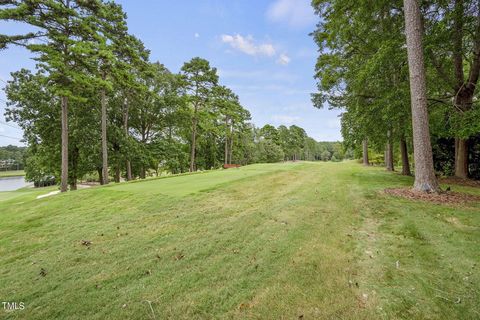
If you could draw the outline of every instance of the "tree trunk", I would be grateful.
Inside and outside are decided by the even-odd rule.
[[[103,184],[108,184],[108,160],[107,137],[107,118],[106,93],[104,88],[102,88],[101,93],[101,126],[102,158],[102,172]]]
[[[455,146],[454,153],[455,151],[454,158],[454,162],[455,168],[457,167],[458,151],[459,146],[458,143],[459,139],[457,138],[455,138],[455,144],[454,148]]]
[[[456,139],[456,148],[455,152],[456,156],[455,165],[455,176],[459,178],[466,179],[468,178],[468,140],[464,139]]]
[[[410,79],[410,84],[413,134],[415,169],[415,180],[413,190],[421,192],[433,192],[438,193],[440,189],[434,172],[432,151],[430,139],[428,113],[427,108],[426,79],[422,41],[422,24],[418,0],[404,0],[405,22],[407,48]]]
[[[465,5],[465,0],[455,0],[453,20],[454,18],[452,39],[453,43],[453,62],[456,84],[453,93],[455,97],[454,106],[456,111],[462,113],[468,110],[472,109],[475,92],[480,73],[480,31],[478,25],[473,34],[473,61],[469,61],[470,69],[466,80],[464,70],[465,66],[463,56],[464,43],[463,42],[463,37],[465,30],[465,9],[469,4]],[[468,139],[455,138],[455,176],[464,179],[468,178],[468,169],[469,165],[468,152]],[[478,3],[476,3],[477,17],[477,26],[480,22],[480,8]]]
[[[469,165],[468,152],[468,139],[455,138],[455,177],[464,179],[468,178],[468,169]],[[454,103],[458,109],[465,111],[470,109],[472,105],[473,99],[474,90],[468,90],[462,85],[457,93]]]
[[[224,164],[228,164],[228,155],[229,157],[228,148],[229,141],[228,136],[228,117],[226,117],[225,122],[225,128],[226,132],[225,136],[224,155]]]
[[[386,161],[387,159],[386,167],[387,171],[394,171],[394,160],[393,149],[393,145],[391,141],[391,132],[390,129],[387,133],[388,141],[387,139],[386,152]]]
[[[127,160],[126,163],[126,178],[128,181],[132,180],[132,177],[131,164],[129,160]]]
[[[400,141],[400,148],[402,163],[402,175],[410,176],[411,174],[409,162],[407,147],[407,144],[404,138],[403,137]]]
[[[115,183],[119,183],[120,181],[120,166],[118,164],[118,162],[115,168],[115,174],[114,179]]]
[[[196,115],[197,111],[196,113],[197,108],[195,106],[195,114],[192,120],[192,135],[191,140],[192,138],[191,145],[190,164],[190,172],[192,172],[196,171],[195,159],[196,139],[197,122]]]
[[[388,142],[387,145],[386,155],[387,161],[386,167],[387,171],[395,171],[394,168],[393,148],[393,147],[392,143]]]
[[[77,180],[78,162],[79,152],[78,148],[74,145],[73,150],[73,151],[71,155],[71,168],[70,172],[71,178],[69,182],[71,192],[73,190],[77,190]]]
[[[363,153],[363,165],[368,166],[370,165],[368,155],[368,141],[369,140],[365,139],[362,141]]]
[[[128,128],[129,112],[129,108],[128,99],[129,98],[125,97],[124,104],[124,133],[126,138],[128,138]],[[128,155],[127,153],[126,168],[126,177],[127,181],[133,180],[132,179],[131,164],[129,160],[128,159]]]
[[[102,186],[103,184],[103,171],[101,167],[97,167],[97,171],[99,176],[99,182]]]
[[[61,192],[66,192],[68,188],[68,128],[68,97],[63,96],[65,97],[61,97]]]
[[[229,164],[232,164],[233,148],[233,134],[230,138],[230,143],[229,158]]]

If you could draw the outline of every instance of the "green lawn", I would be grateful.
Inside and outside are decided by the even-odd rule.
[[[24,170],[12,170],[10,171],[0,171],[0,178],[3,177],[9,177],[20,176],[24,176],[25,174]]]
[[[36,200],[35,196],[54,190],[24,190],[0,195],[0,301],[23,301],[26,307],[23,311],[6,312],[0,309],[0,318],[15,319],[331,319],[478,319],[480,315],[480,204],[446,206],[405,200],[384,195],[381,189],[412,184],[412,179],[389,173],[380,168],[366,168],[349,161],[345,163],[309,163],[254,165],[241,168],[86,189]],[[461,190],[480,194],[480,190],[462,186]],[[82,240],[92,241],[90,246],[82,245]]]

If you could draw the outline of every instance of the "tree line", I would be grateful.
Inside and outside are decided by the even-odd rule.
[[[321,53],[317,61],[315,76],[318,80],[318,92],[311,96],[316,107],[339,108],[343,110],[341,121],[342,134],[346,145],[363,154],[364,163],[369,164],[368,151],[385,153],[385,163],[388,170],[393,170],[396,164],[401,164],[403,174],[410,175],[411,151],[426,152],[425,157],[431,159],[433,168],[437,174],[453,175],[459,178],[480,178],[480,110],[477,87],[480,70],[480,6],[478,1],[468,0],[430,1],[404,0],[355,1],[347,0],[315,0],[312,4],[321,18],[313,35]],[[414,137],[419,128],[427,129],[425,135]],[[415,159],[415,168],[420,169],[422,160]],[[401,156],[395,154],[398,149]]]
[[[12,145],[6,146],[0,146],[0,170],[24,170],[24,160],[26,149],[25,147],[20,147]]]
[[[250,123],[250,113],[240,104],[238,96],[230,89],[220,84],[217,71],[207,60],[196,57],[185,63],[177,73],[172,72],[159,62],[151,62],[149,51],[139,39],[129,33],[125,14],[119,4],[97,0],[46,0],[42,1],[3,1],[0,5],[0,20],[23,23],[32,26],[32,32],[18,35],[0,35],[0,49],[6,49],[12,45],[22,46],[31,52],[37,64],[35,70],[24,69],[14,72],[5,90],[8,100],[5,116],[10,121],[15,121],[24,131],[24,139],[28,146],[25,159],[26,177],[30,180],[39,180],[46,176],[54,176],[60,180],[61,191],[74,190],[79,179],[88,173],[97,172],[101,184],[108,184],[111,176],[115,182],[125,179],[145,178],[149,171],[177,173],[215,168],[225,164],[243,164],[289,160],[341,160],[345,155],[337,145],[326,148],[308,136],[302,128],[295,126],[274,128],[268,125],[260,129]]]

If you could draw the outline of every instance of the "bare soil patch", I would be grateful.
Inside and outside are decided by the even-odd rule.
[[[383,190],[385,193],[391,195],[406,198],[410,200],[416,200],[435,203],[442,204],[463,204],[473,202],[480,202],[480,196],[476,195],[469,194],[457,192],[446,191],[439,193],[425,193],[413,191],[411,188],[391,188]]]

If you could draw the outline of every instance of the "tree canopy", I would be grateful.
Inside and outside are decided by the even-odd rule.
[[[312,34],[319,48],[320,54],[317,61],[315,77],[318,81],[318,91],[311,96],[315,107],[338,108],[342,110],[342,133],[346,145],[360,152],[363,141],[367,141],[373,152],[386,153],[386,159],[404,159],[399,163],[404,167],[409,167],[408,154],[413,148],[412,117],[410,106],[410,89],[403,1],[388,1],[314,0],[312,4],[320,19],[317,28]],[[427,86],[426,90],[428,107],[430,132],[432,141],[434,165],[438,173],[463,178],[480,176],[475,161],[478,156],[478,140],[480,136],[480,109],[476,87],[480,70],[480,8],[477,1],[453,0],[449,1],[422,1],[420,7]],[[403,157],[396,158],[389,146],[399,147]]]
[[[61,191],[76,189],[77,181],[94,178],[105,184],[112,180],[143,178],[150,174],[176,173],[217,168],[227,164],[244,164],[290,160],[341,160],[346,156],[340,143],[320,143],[307,136],[306,131],[296,125],[275,127],[268,125],[259,129],[250,123],[251,115],[231,89],[221,84],[216,68],[203,58],[195,57],[185,63],[178,72],[169,71],[160,61],[151,61],[150,53],[141,40],[130,34],[122,7],[112,2],[98,0],[85,2],[73,0],[17,1],[5,1],[0,4],[0,19],[24,24],[31,27],[31,32],[17,35],[0,35],[0,49],[7,49],[11,45],[24,46],[38,63],[34,70],[23,69],[13,73],[5,90],[8,100],[5,116],[7,120],[16,122],[23,130],[27,148],[25,162],[27,179],[39,180],[47,176],[55,176],[61,183]]]

